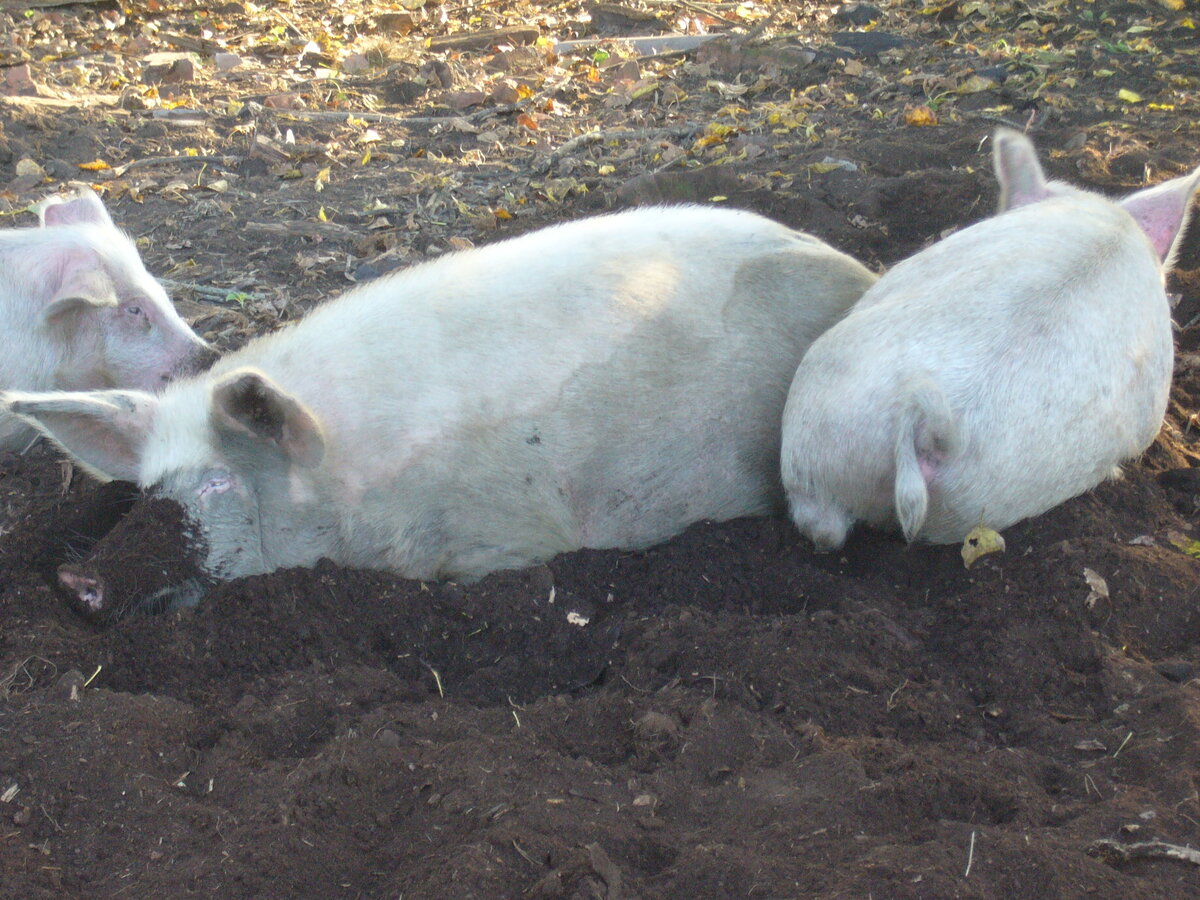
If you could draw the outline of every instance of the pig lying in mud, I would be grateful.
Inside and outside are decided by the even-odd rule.
[[[38,206],[42,227],[0,230],[0,328],[4,349],[0,357],[0,389],[73,390],[123,387],[157,392],[174,376],[199,372],[216,356],[179,316],[161,286],[146,270],[132,241],[115,227],[98,196],[86,190],[70,198],[51,197]],[[27,424],[10,415],[0,413],[0,449],[19,449],[36,434]]]
[[[869,290],[855,310],[815,343],[795,374],[783,420],[782,473],[793,520],[820,550],[841,547],[854,520],[901,529],[908,541],[957,542],[982,523],[999,530],[1094,487],[1148,447],[1159,431],[1168,399],[1173,363],[1172,326],[1164,284],[1200,171],[1114,201],[1045,178],[1029,139],[1003,129],[994,136],[994,165],[1002,189],[1000,214],[959,232],[894,267]]]
[[[183,505],[203,543],[201,570],[222,579],[331,559],[342,564],[389,569],[416,579],[473,578],[580,548],[640,548],[665,540],[698,520],[764,514],[783,506],[778,471],[779,423],[790,380],[805,350],[876,281],[865,267],[814,238],[749,213],[701,207],[648,208],[589,219],[438,259],[358,288],[283,331],[254,341],[201,376],[175,382],[159,397],[133,391],[4,395],[6,407],[34,422],[99,477],[132,480]],[[70,570],[94,610],[122,601],[105,597],[103,572]]]

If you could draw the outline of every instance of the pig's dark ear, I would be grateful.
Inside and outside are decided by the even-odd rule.
[[[993,140],[993,160],[995,173],[1000,186],[999,212],[1040,201],[1051,195],[1032,142],[1027,137],[1011,129],[1001,128],[996,131]]]
[[[72,196],[57,195],[46,198],[37,205],[36,209],[42,226],[91,224],[114,227],[111,218],[99,197],[89,189],[82,189]]]
[[[17,415],[32,424],[59,444],[85,468],[101,480],[115,479],[137,481],[144,447],[152,426],[159,401],[152,395],[135,391],[99,391],[101,392],[0,393],[0,408]]]
[[[264,374],[254,369],[244,368],[230,373],[219,381],[213,388],[211,415],[215,429],[253,438],[275,446],[292,461],[304,467],[316,466],[323,458],[325,446],[320,424],[314,415],[298,400],[283,391]]]
[[[1193,196],[1200,185],[1200,167],[1189,175],[1174,179],[1134,194],[1121,201],[1121,205],[1135,220],[1149,239],[1160,259],[1166,267],[1170,268],[1191,212]]]

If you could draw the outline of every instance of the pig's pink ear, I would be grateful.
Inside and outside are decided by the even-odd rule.
[[[71,196],[56,195],[43,199],[36,208],[42,226],[94,224],[115,227],[103,203],[97,195],[89,189],[84,189]]]
[[[41,270],[51,284],[59,284],[42,311],[43,322],[50,326],[60,326],[74,322],[77,314],[93,309],[118,306],[118,300],[115,285],[93,251],[75,247],[62,247],[50,251],[49,258],[43,261]]]
[[[304,467],[315,467],[323,458],[325,446],[321,428],[317,419],[301,402],[283,391],[264,374],[254,369],[242,368],[230,373],[218,382],[213,389],[211,414],[215,428],[252,437],[275,446],[291,460]]]
[[[1120,204],[1135,220],[1152,243],[1159,258],[1167,269],[1171,267],[1183,232],[1190,216],[1193,195],[1200,185],[1200,167],[1189,175],[1174,179],[1134,194],[1124,199]]]
[[[101,391],[97,392],[0,393],[0,407],[23,418],[53,439],[90,472],[101,480],[137,480],[144,447],[159,403],[153,395],[135,391]]]
[[[993,160],[995,173],[1000,186],[999,212],[1037,202],[1050,196],[1050,191],[1032,143],[1027,137],[1012,129],[1002,128],[996,130],[993,140]]]

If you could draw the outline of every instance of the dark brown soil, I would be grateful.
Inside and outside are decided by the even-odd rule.
[[[1008,550],[964,569],[958,548],[906,547],[894,536],[857,532],[841,555],[816,556],[784,520],[704,524],[647,553],[586,551],[470,585],[422,584],[326,564],[239,580],[215,588],[197,607],[100,626],[81,617],[58,590],[57,567],[80,559],[131,507],[129,486],[91,484],[44,447],[0,459],[0,896],[171,898],[912,898],[1200,898],[1200,866],[1180,858],[1123,858],[1101,842],[1200,845],[1200,484],[1195,416],[1200,401],[1200,227],[1178,260],[1179,355],[1171,410],[1160,440],[1126,476],[1005,533]],[[937,127],[908,127],[904,111],[937,92],[905,73],[947,73],[996,60],[966,40],[974,4],[948,4],[936,17],[905,13],[911,4],[883,3],[887,28],[919,43],[890,57],[861,57],[867,74],[850,76],[830,37],[851,27],[794,3],[818,58],[741,101],[748,110],[805,90],[817,136],[747,133],[747,158],[666,170],[648,154],[623,162],[610,144],[579,151],[617,169],[608,175],[575,159],[589,193],[539,194],[536,162],[567,137],[499,161],[462,162],[463,133],[411,127],[393,161],[339,169],[322,190],[246,159],[229,193],[187,200],[199,179],[193,166],[113,200],[114,217],[142,238],[152,270],[253,295],[190,307],[197,326],[228,347],[342,288],[346,274],[435,254],[454,236],[481,242],[624,203],[721,197],[806,229],[874,264],[892,264],[947,231],[986,216],[996,200],[984,141],[997,118],[1035,118],[1034,138],[1052,175],[1115,193],[1197,164],[1195,31],[1163,11],[1161,29],[1131,33],[1143,4],[1020,4],[989,26],[1029,54],[1001,88],[946,101]],[[78,162],[121,150],[130,159],[242,140],[234,114],[182,132],[158,119],[83,107],[44,112],[1,107],[0,200],[15,210],[48,186],[16,183],[19,157]],[[767,75],[748,71],[674,75],[691,96],[670,108],[701,121],[733,101],[705,88],[707,78],[748,85]],[[474,211],[522,181],[531,199],[484,228],[429,184],[449,174]],[[670,105],[588,106],[603,127],[642,128]],[[297,147],[336,137],[334,126],[295,121]],[[383,228],[363,211],[379,198],[410,210]],[[1071,50],[1073,86],[1038,54]],[[217,111],[237,86],[188,88]],[[154,561],[131,543],[125,577],[141,578]],[[1156,101],[1112,112],[1121,87]],[[309,224],[297,231],[234,228],[236,222]],[[430,115],[422,99],[382,107],[406,115]],[[456,78],[483,53],[451,58]],[[1161,53],[1151,59],[1135,48],[1148,33]],[[99,13],[65,7],[67,25]],[[855,84],[876,74],[892,92]],[[294,5],[300,27],[317,6]]]

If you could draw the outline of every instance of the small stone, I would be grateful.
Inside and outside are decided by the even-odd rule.
[[[13,823],[19,827],[23,827],[30,823],[32,815],[31,808],[27,806],[23,806],[20,810],[13,815],[12,819]]]
[[[831,18],[835,21],[857,27],[864,27],[875,21],[879,21],[883,15],[882,11],[877,7],[867,3],[845,3],[835,11]]]
[[[400,737],[395,731],[386,728],[379,732],[376,739],[385,747],[396,748],[400,746]]]
[[[21,159],[16,163],[15,170],[16,175],[20,177],[31,177],[42,178],[46,177],[45,170],[37,162],[27,157]]]
[[[1159,674],[1171,681],[1178,683],[1183,683],[1190,680],[1195,675],[1195,666],[1190,662],[1183,660],[1170,660],[1157,663],[1154,667]]]
[[[512,104],[519,101],[520,95],[516,87],[512,84],[506,81],[497,82],[492,88],[491,93],[491,99],[498,104]]]
[[[482,91],[472,90],[470,91],[461,91],[448,93],[443,97],[444,101],[449,107],[459,110],[482,104],[486,100],[486,96]]]
[[[276,109],[295,109],[304,107],[304,103],[300,95],[293,93],[281,93],[270,95],[264,99],[263,104],[266,107]]]
[[[70,669],[57,680],[54,690],[55,696],[59,699],[78,701],[86,679],[82,672],[76,669]]]
[[[58,159],[48,160],[45,166],[45,172],[49,177],[60,180],[67,180],[77,178],[79,172],[78,167],[64,160]]]
[[[673,718],[663,713],[655,711],[648,711],[637,720],[634,727],[638,734],[644,737],[678,737],[679,727]]]
[[[640,69],[636,61],[632,60],[625,60],[613,66],[609,67],[604,70],[604,75],[610,80],[616,82],[621,82],[625,81],[632,82],[638,81],[641,77]]]
[[[4,76],[0,84],[0,92],[9,95],[38,95],[38,88],[32,77],[32,70],[27,62],[4,70]]]
[[[352,53],[345,57],[341,63],[341,69],[343,73],[352,75],[361,73],[367,71],[370,67],[370,62],[364,54],[360,53]]]
[[[180,58],[169,62],[147,65],[143,70],[143,82],[147,84],[175,84],[194,81],[196,68],[194,62],[187,58]]]
[[[213,56],[213,61],[218,71],[225,72],[230,71],[241,65],[243,61],[241,57],[234,53],[224,52],[218,52]]]
[[[918,42],[910,38],[878,31],[869,32],[839,32],[832,35],[833,42],[838,46],[861,54],[874,55],[890,50],[899,49],[917,46]]]
[[[414,28],[415,22],[412,14],[407,12],[390,12],[381,14],[375,16],[374,20],[377,27],[380,31],[391,32],[397,32],[401,34],[406,34]]]

